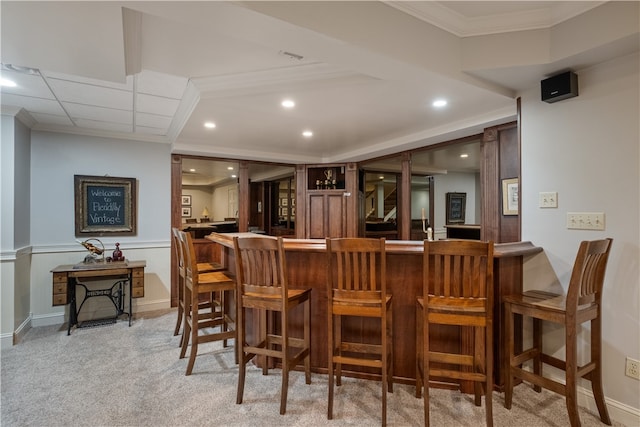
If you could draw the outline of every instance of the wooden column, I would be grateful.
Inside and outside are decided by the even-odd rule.
[[[244,232],[248,231],[250,212],[250,202],[249,179],[249,162],[245,161],[239,161],[239,172],[238,177],[239,177],[238,200],[238,232]]]
[[[172,227],[180,228],[182,220],[181,213],[182,176],[182,156],[175,154],[171,156],[171,218],[170,222]],[[171,306],[176,308],[178,301],[178,292],[177,285],[178,281],[177,264],[176,250],[172,235],[171,228],[167,231],[171,242],[171,284],[170,288],[171,300]]]
[[[411,154],[407,152],[402,153],[401,177],[399,184],[400,189],[397,209],[400,213],[399,218],[397,215],[398,223],[398,239],[403,240],[410,240],[411,236]]]

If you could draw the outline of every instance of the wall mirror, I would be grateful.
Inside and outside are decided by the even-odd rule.
[[[411,227],[410,236],[411,240],[421,240],[425,237],[422,226],[422,219],[424,211],[425,226],[432,226],[435,239],[446,237],[446,192],[462,192],[467,193],[465,220],[467,224],[479,224],[481,207],[480,174],[480,146],[482,134],[460,140],[448,142],[411,151],[411,198],[410,213]],[[398,155],[364,162],[360,165],[365,174],[365,215],[369,230],[384,228],[396,230],[390,222],[395,222],[400,215],[401,206],[397,202],[397,189],[402,169],[402,156]],[[391,207],[390,199],[396,202],[395,211]],[[385,237],[393,239],[392,233],[387,232]]]
[[[198,239],[213,231],[222,232],[234,232],[238,230],[239,202],[239,173],[240,161],[211,159],[196,157],[182,156],[181,183],[182,183],[181,206],[183,228],[194,232]],[[295,191],[294,166],[285,165],[249,162],[248,168],[250,195],[249,218],[248,230],[259,233],[278,235],[295,235],[295,204]]]
[[[466,205],[464,214],[465,224],[480,224],[481,218],[480,146],[483,135],[478,135],[458,141],[441,144],[412,152],[411,160],[412,180],[412,219],[419,217],[417,204],[422,203],[420,185],[430,188],[430,213],[427,218],[434,232],[434,239],[446,238],[447,212],[447,193],[466,193]],[[414,228],[412,225],[412,240],[414,237]]]

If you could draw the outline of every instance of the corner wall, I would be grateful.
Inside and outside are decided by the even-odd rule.
[[[528,240],[545,249],[543,253],[525,261],[525,289],[566,290],[580,241],[610,237],[614,239],[605,280],[603,299],[603,339],[604,391],[608,400],[617,402],[617,408],[609,404],[609,411],[621,410],[636,415],[625,422],[635,425],[640,421],[640,383],[624,375],[626,355],[640,360],[640,279],[639,140],[640,95],[639,56],[635,54],[613,60],[585,70],[576,70],[579,77],[579,96],[552,104],[542,103],[538,84],[522,94],[522,177],[521,181],[522,225],[522,240]],[[570,230],[566,228],[567,212],[605,212],[606,231]],[[545,335],[545,349],[553,351],[560,357],[564,357],[563,331],[550,328]],[[558,191],[558,209],[538,208],[538,193],[548,191]],[[588,325],[584,325],[580,335],[579,352],[589,351]],[[580,384],[590,390],[588,381]],[[593,399],[587,397],[587,403],[593,406]]]
[[[87,252],[75,240],[85,240],[75,235],[74,175],[87,175],[137,178],[137,234],[133,236],[92,236],[100,239],[108,252],[113,250],[117,241],[127,259],[143,259],[147,261],[145,272],[145,297],[134,300],[134,312],[170,307],[170,145],[164,144],[55,133],[33,131],[31,138],[31,206],[30,219],[32,252],[31,275],[31,308],[34,326],[63,323],[66,319],[68,308],[52,306],[51,269],[60,264],[73,264],[82,260]]]

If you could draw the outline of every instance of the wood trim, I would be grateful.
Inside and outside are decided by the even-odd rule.
[[[171,227],[175,227],[180,228],[182,220],[181,215],[182,174],[182,156],[178,154],[172,154],[171,159]],[[171,240],[171,283],[170,287],[171,303],[171,307],[176,307],[178,303],[178,292],[177,285],[178,281],[177,264],[175,243],[172,237]],[[167,230],[170,237],[171,235],[171,230]]]
[[[248,231],[249,220],[250,216],[250,205],[249,176],[249,161],[239,161],[239,170],[238,177],[239,181],[238,192],[238,232],[244,232]]]
[[[399,223],[397,224],[398,236],[400,240],[409,240],[411,235],[411,178],[412,174],[411,169],[411,152],[404,152],[402,155],[400,186],[398,208],[400,212]]]

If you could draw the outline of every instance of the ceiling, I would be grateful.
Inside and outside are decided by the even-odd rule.
[[[479,133],[484,127],[515,120],[517,92],[535,87],[543,77],[565,69],[579,70],[617,55],[638,51],[638,33],[590,30],[589,42],[571,32],[591,21],[616,15],[614,2],[574,1],[527,1],[319,2],[303,1],[289,2],[153,1],[131,2],[24,2],[1,1],[1,78],[15,80],[16,87],[1,86],[2,113],[15,112],[35,130],[84,134],[171,144],[173,153],[285,163],[317,163],[358,161]],[[431,104],[436,98],[447,98],[447,107],[436,109]],[[295,100],[295,107],[287,110],[279,104],[286,98]],[[305,129],[314,132],[310,139],[300,135]],[[215,129],[204,128],[206,121],[216,122]],[[561,38],[558,46],[550,47],[555,37]]]

